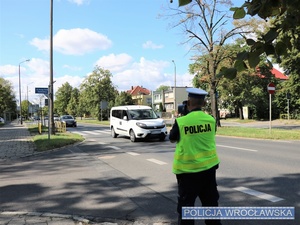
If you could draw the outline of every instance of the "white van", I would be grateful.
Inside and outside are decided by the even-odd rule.
[[[136,105],[130,105],[126,106],[121,106],[113,107],[110,112],[110,121],[111,137],[115,138],[120,135],[128,136],[133,143],[138,139],[153,138],[157,138],[161,141],[165,140],[167,133],[166,125],[163,119],[158,116],[152,109],[152,108],[148,106]]]

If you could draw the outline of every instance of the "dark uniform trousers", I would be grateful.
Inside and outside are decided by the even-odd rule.
[[[216,170],[217,166],[208,170],[195,173],[191,173],[179,174],[176,175],[178,186],[178,203],[177,207],[178,217],[178,225],[194,225],[194,220],[182,220],[182,206],[193,207],[198,196],[203,206],[218,206],[219,192],[218,194],[216,179]],[[221,225],[220,220],[205,220],[205,225]]]

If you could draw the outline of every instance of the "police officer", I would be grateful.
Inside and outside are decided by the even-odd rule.
[[[196,88],[187,88],[188,96],[187,107],[189,111],[187,115],[177,118],[170,132],[169,138],[171,142],[176,142],[176,148],[173,163],[173,173],[176,175],[178,187],[178,201],[177,205],[178,219],[178,225],[194,224],[194,220],[182,220],[182,207],[185,206],[193,207],[198,196],[203,206],[218,206],[219,192],[218,194],[216,179],[216,170],[220,162],[216,150],[215,134],[216,132],[216,122],[213,117],[200,110],[205,104],[205,96],[208,94],[204,90]],[[210,225],[219,225],[221,224],[220,220],[205,220],[205,224]]]

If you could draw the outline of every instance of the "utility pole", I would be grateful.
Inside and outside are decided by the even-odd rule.
[[[53,82],[54,84],[53,79],[53,0],[50,0],[50,78],[48,94],[49,98],[49,118],[48,116],[49,121],[49,125],[48,129],[50,129],[51,133],[51,134],[55,134],[55,127],[53,115]]]

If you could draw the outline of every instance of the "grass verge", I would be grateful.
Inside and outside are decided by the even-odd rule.
[[[249,138],[265,139],[282,140],[300,140],[300,130],[295,130],[275,129],[275,128],[270,131],[269,129],[257,128],[237,127],[218,127],[217,134],[217,135],[230,136],[240,137]]]
[[[47,127],[42,127],[42,134],[39,134],[38,129],[38,127],[33,125],[34,126],[29,126],[28,129],[33,137],[33,141],[36,147],[37,151],[41,152],[44,151],[62,147],[83,141],[84,139],[81,135],[73,133],[56,133],[55,135],[51,135],[49,140],[48,134],[48,130]]]

